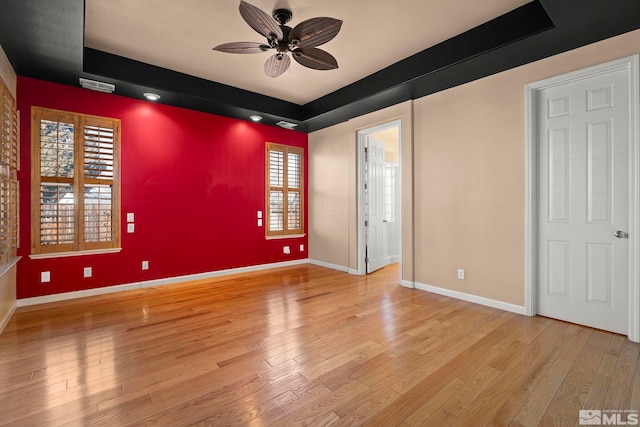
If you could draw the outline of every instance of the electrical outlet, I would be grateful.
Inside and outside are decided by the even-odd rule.
[[[141,266],[142,270],[148,270],[149,268],[149,261],[145,261],[147,260],[143,261],[142,262]]]
[[[458,269],[457,273],[457,277],[458,279],[463,280],[465,277],[465,270],[463,269]]]
[[[290,247],[288,246],[284,246],[283,249],[283,253],[286,254],[290,254]]]
[[[300,251],[303,252],[304,252],[305,249],[304,244],[300,244]]]
[[[41,283],[47,283],[51,281],[50,271],[45,271],[41,272]]]
[[[135,217],[134,213],[127,213],[127,222],[129,223],[133,223],[135,218]]]
[[[92,277],[92,267],[84,267],[83,273],[83,277],[86,278]]]

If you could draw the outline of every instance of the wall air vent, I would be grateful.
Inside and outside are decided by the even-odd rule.
[[[79,78],[80,85],[84,88],[100,92],[107,93],[112,93],[115,89],[115,85],[107,83],[92,80],[81,78]]]
[[[297,127],[297,124],[289,122],[284,121],[280,121],[275,124],[281,127],[286,129],[293,130]]]

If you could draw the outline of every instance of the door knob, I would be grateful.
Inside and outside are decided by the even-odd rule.
[[[628,236],[629,235],[625,232],[619,230],[614,233],[615,237],[620,238],[627,238]]]

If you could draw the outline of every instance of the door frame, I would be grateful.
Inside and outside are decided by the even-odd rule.
[[[357,275],[366,275],[366,264],[365,262],[366,246],[364,220],[364,211],[365,193],[363,184],[365,171],[364,167],[365,161],[364,149],[366,141],[366,137],[371,134],[394,127],[398,128],[398,144],[399,154],[398,179],[400,179],[400,188],[402,192],[402,119],[396,119],[384,123],[364,128],[357,131],[357,231]],[[403,254],[402,253],[402,243],[403,237],[401,232],[400,237],[400,265],[402,265]],[[402,220],[402,203],[400,203],[397,217]],[[402,274],[402,268],[400,268],[400,277]]]
[[[640,189],[640,108],[639,55],[634,55],[525,85],[525,308],[525,315],[536,316],[538,308],[538,268],[539,264],[538,221],[538,189],[539,167],[537,100],[538,92],[548,88],[620,70],[626,71],[630,86],[629,101],[630,114],[629,133],[629,252],[629,284],[628,338],[632,341],[640,343],[640,197],[638,193]]]

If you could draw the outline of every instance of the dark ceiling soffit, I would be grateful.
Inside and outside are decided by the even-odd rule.
[[[400,93],[405,92],[399,86],[414,82],[466,60],[552,28],[553,23],[538,1],[533,1],[472,29],[398,62],[363,79],[305,105],[305,121],[321,115],[390,90]],[[402,102],[411,98],[398,100]]]
[[[238,109],[242,111],[250,111],[250,114],[269,114],[279,118],[298,121],[301,116],[301,107],[296,104],[215,82],[159,67],[89,48],[84,48],[83,72],[99,76],[103,76],[113,80],[131,83],[134,93],[123,93],[117,85],[115,93],[140,98],[142,93],[136,86],[145,87],[158,91],[161,95],[169,93],[179,94],[186,97],[181,100],[177,97],[171,97],[180,107],[191,108],[193,103],[208,107],[205,111],[223,115],[227,115],[227,109]],[[163,103],[167,103],[169,99],[163,96]],[[240,118],[248,119],[248,115]]]
[[[464,45],[456,47],[470,33],[478,31],[483,25],[417,54],[362,80],[306,105],[308,117],[304,122],[309,133],[353,118],[412,99],[416,99],[526,64],[640,28],[640,0],[621,0],[614,2],[603,2],[599,0],[582,0],[579,12],[572,1],[542,0],[544,16],[538,14],[539,24],[543,23],[542,19],[552,17],[554,26],[545,29],[477,55],[462,59],[447,66],[446,58],[452,59],[458,49],[464,49]],[[393,73],[403,69],[398,67],[407,60],[406,71],[417,69],[416,60],[433,54],[433,62],[441,67],[401,84],[389,84],[384,89],[384,82],[393,82]],[[376,84],[380,91],[365,97],[361,92],[370,84]],[[534,4],[530,3],[522,7],[535,11]],[[528,16],[519,16],[527,26]],[[488,28],[495,20],[487,23]],[[517,20],[511,23],[517,26]],[[360,97],[353,97],[360,92]],[[504,15],[496,20],[502,20]]]

